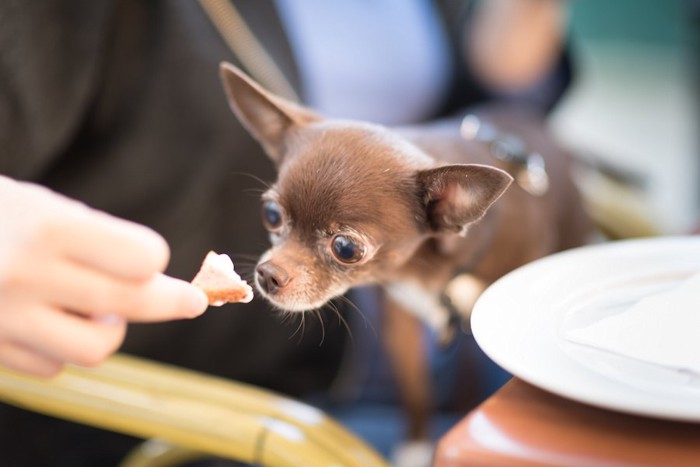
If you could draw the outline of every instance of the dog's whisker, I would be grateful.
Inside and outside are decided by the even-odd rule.
[[[306,313],[301,313],[301,319],[302,325],[301,334],[300,332],[298,343],[301,343],[302,340],[305,332],[306,320]]]
[[[318,347],[322,346],[325,340],[325,327],[322,314],[320,310],[321,309],[316,309],[312,311],[313,315],[317,317],[319,321],[321,328],[321,340]]]
[[[256,188],[247,188],[249,189],[244,189],[241,191],[247,195],[255,194],[253,195],[259,196],[263,194],[267,191],[266,189]]]
[[[237,260],[235,264],[236,267],[248,267],[255,266],[257,263],[253,261],[247,260],[243,261],[239,261]]]
[[[256,265],[256,263],[243,262],[237,262],[235,266],[237,271],[249,272],[254,271],[254,269]]]
[[[304,315],[302,312],[299,323],[294,332],[290,335],[289,339],[291,340],[293,338],[298,334],[303,335],[303,329],[305,324],[304,319]],[[286,313],[289,315],[289,319],[291,320],[293,315],[298,314],[296,313]],[[298,343],[301,341],[299,340],[296,342]]]
[[[364,325],[370,328],[375,338],[378,338],[378,333],[376,329],[373,324],[356,304],[350,299],[346,295],[342,295],[336,298],[349,305],[351,311],[356,311],[362,318]]]
[[[265,251],[266,251],[270,248],[270,244],[268,241],[267,243],[261,242],[257,242],[255,245],[255,249],[259,252],[254,256],[259,259]]]
[[[253,180],[258,182],[265,187],[265,191],[271,189],[271,185],[270,183],[265,181],[261,178],[251,173],[247,172],[233,172],[230,174],[235,175],[240,175],[245,176]]]
[[[239,258],[243,258],[241,259],[252,261],[256,261],[258,260],[260,255],[257,255],[249,253],[236,253],[238,254],[233,254],[232,257]]]
[[[346,329],[351,340],[354,340],[353,334],[351,329],[347,321],[343,316],[337,305],[334,301],[330,301],[325,305],[329,308],[335,313],[338,318],[338,322]]]

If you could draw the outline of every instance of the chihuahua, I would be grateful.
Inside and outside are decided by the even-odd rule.
[[[588,223],[569,173],[567,158],[548,138],[540,116],[511,108],[489,107],[463,118],[393,129],[366,122],[323,118],[312,110],[282,98],[266,90],[232,64],[221,65],[222,80],[232,110],[246,129],[257,139],[276,166],[279,178],[262,197],[262,218],[273,246],[262,255],[255,270],[255,286],[268,301],[282,310],[301,312],[317,309],[355,286],[378,283],[386,292],[383,337],[409,419],[408,438],[425,440],[430,410],[429,374],[421,337],[423,322],[438,333],[447,343],[460,322],[467,322],[474,300],[487,285],[518,266],[556,251],[585,243]]]

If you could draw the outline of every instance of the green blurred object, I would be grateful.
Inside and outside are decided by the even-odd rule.
[[[572,2],[572,29],[576,35],[585,39],[622,42],[651,43],[674,46],[684,41],[689,27],[689,18],[687,14],[688,0],[587,0],[578,2]]]

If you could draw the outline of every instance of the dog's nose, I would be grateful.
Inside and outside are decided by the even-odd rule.
[[[288,284],[290,280],[288,273],[282,268],[268,261],[261,264],[256,267],[257,282],[264,292],[273,295]]]

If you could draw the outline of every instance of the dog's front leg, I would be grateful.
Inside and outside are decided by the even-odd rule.
[[[392,299],[384,295],[384,310],[382,328],[382,337],[402,402],[406,412],[408,424],[407,437],[412,441],[428,439],[428,428],[429,420],[432,409],[432,399],[428,358],[424,342],[422,323],[417,317],[405,310]]]

